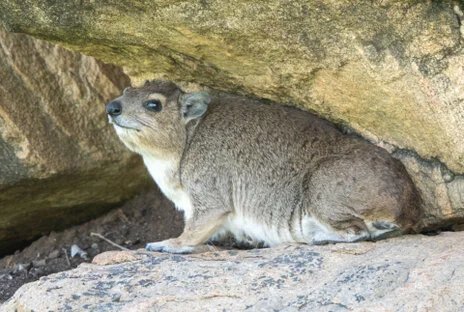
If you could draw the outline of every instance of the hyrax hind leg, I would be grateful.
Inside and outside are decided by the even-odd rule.
[[[309,235],[305,235],[306,239],[315,244],[342,242],[354,242],[364,240],[376,240],[401,234],[402,228],[397,224],[398,218],[402,213],[404,207],[403,200],[405,187],[399,184],[396,174],[380,156],[378,164],[376,158],[368,159],[375,164],[366,163],[367,161],[357,158],[332,159],[320,165],[317,171],[307,175],[303,183],[303,188],[307,202],[307,212],[310,217],[318,222],[318,226],[310,229],[305,229]]]
[[[365,221],[354,216],[351,216],[342,221],[327,220],[325,225],[321,222],[311,222],[313,225],[308,227],[308,222],[306,222],[306,230],[311,230],[306,237],[309,243],[318,245],[331,243],[352,242],[371,240],[377,240],[399,235],[401,232],[398,226],[393,222],[386,221],[374,222]],[[315,218],[307,218],[311,220]]]
[[[178,238],[168,239],[160,242],[148,243],[145,248],[150,251],[159,251],[173,253],[189,253],[193,251],[195,246],[202,244],[210,238],[222,225],[227,215],[224,211],[195,211],[192,217],[187,219],[183,233]]]
[[[369,232],[362,219],[357,218],[351,218],[342,222],[335,223],[327,218],[317,218],[314,214],[310,217],[308,216],[303,218],[302,225],[304,236],[307,243],[319,245],[331,243],[350,242],[369,240],[371,237]]]

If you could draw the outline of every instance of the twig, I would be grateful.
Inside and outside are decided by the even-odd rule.
[[[93,233],[92,231],[91,236],[96,236],[112,245],[122,250],[128,251],[129,249],[117,244],[114,242],[108,239],[102,235],[98,233]]]
[[[69,267],[71,267],[71,263],[68,256],[67,251],[65,248],[62,248],[63,251],[65,255],[66,261]]]
[[[129,225],[130,221],[129,218],[125,215],[122,209],[120,209],[119,208],[118,213],[123,222],[128,223]]]

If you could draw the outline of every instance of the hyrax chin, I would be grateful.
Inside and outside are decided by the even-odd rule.
[[[205,92],[183,93],[173,82],[153,81],[140,88],[127,88],[122,96],[107,104],[107,113],[120,138],[128,148],[142,155],[145,165],[162,191],[185,215],[185,229],[178,238],[147,244],[147,250],[180,253],[191,252],[196,246],[212,238],[219,239],[227,234],[232,234],[238,242],[271,246],[287,242],[318,244],[374,240],[411,231],[420,216],[416,191],[402,164],[393,158],[384,150],[352,136],[344,135],[327,122],[307,112],[289,107],[265,104],[241,97],[223,96],[214,97]]]

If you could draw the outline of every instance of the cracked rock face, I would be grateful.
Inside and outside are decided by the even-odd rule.
[[[113,129],[108,125],[105,110],[105,101],[119,94],[121,89],[129,83],[129,79],[118,66],[104,64],[92,58],[25,35],[7,33],[0,23],[0,231],[0,255],[14,250],[37,236],[91,219],[137,193],[148,180],[140,160],[128,151],[119,141]]]
[[[424,200],[425,225],[432,228],[464,223],[464,114],[464,34],[462,1],[380,1],[360,2],[329,0],[308,2],[283,0],[261,1],[166,1],[146,2],[120,1],[113,3],[86,0],[77,2],[70,1],[57,4],[52,1],[31,2],[23,0],[5,0],[0,3],[1,18],[11,31],[23,32],[59,43],[69,48],[124,67],[134,82],[160,77],[194,82],[228,92],[246,94],[296,106],[315,112],[325,118],[353,130],[374,143],[387,148],[405,163]]]
[[[8,311],[78,311],[82,310],[103,311],[337,311],[461,311],[464,300],[462,285],[464,278],[464,234],[447,232],[434,237],[420,236],[405,236],[375,243],[370,242],[321,246],[285,245],[273,248],[254,250],[213,251],[190,255],[174,255],[137,251],[107,252],[95,257],[93,264],[84,264],[73,270],[44,277],[39,281],[25,285],[10,300],[0,307]]]

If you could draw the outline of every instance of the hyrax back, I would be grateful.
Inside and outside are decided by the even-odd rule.
[[[262,243],[270,246],[285,242],[300,242],[318,244],[330,242],[348,242],[377,239],[409,231],[419,219],[418,200],[414,186],[401,163],[390,156],[386,151],[352,136],[344,135],[327,122],[309,113],[290,107],[265,104],[245,98],[224,95],[211,97],[205,92],[184,94],[170,82],[152,82],[140,89],[132,89],[116,100],[121,103],[122,113],[111,118],[119,135],[125,144],[142,155],[150,172],[162,190],[186,215],[186,224],[183,234],[178,238],[146,245],[149,250],[176,252],[187,252],[212,237],[218,239],[229,232],[239,241],[255,244]],[[159,99],[163,109],[155,112],[139,110],[151,98]],[[137,130],[121,129],[125,124],[137,125]],[[162,139],[150,130],[143,127],[157,128]]]

